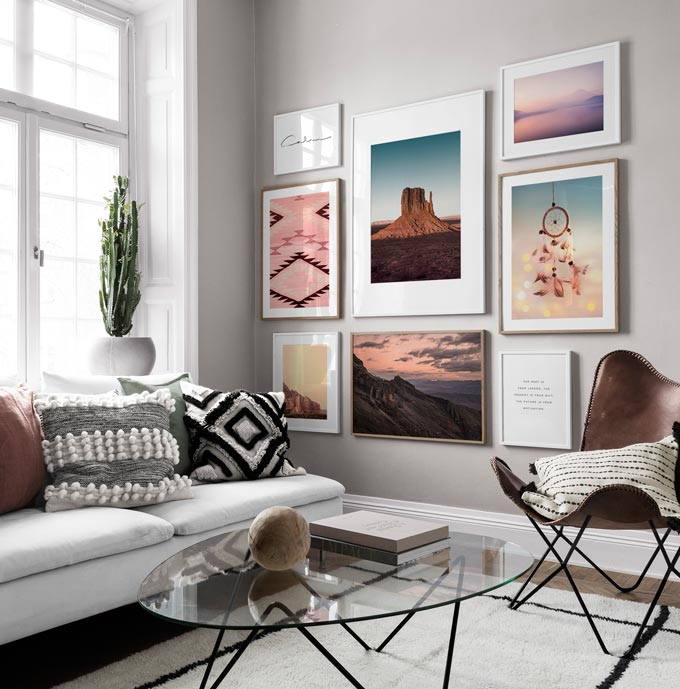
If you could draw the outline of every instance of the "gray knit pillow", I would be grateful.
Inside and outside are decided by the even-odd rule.
[[[170,433],[170,416],[175,404],[167,388],[151,393],[146,392],[127,396],[111,395],[36,395],[35,408],[40,418],[44,437],[43,444],[44,462],[53,482],[45,488],[46,511],[51,512],[88,506],[135,507],[147,504],[191,497],[191,480],[174,473],[179,457],[177,441]]]

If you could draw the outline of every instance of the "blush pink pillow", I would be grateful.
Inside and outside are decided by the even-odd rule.
[[[33,500],[43,486],[45,471],[42,454],[41,441],[42,437],[39,419],[33,407],[33,392],[25,387],[21,386],[17,388],[0,387],[0,514],[16,510],[32,504]]]

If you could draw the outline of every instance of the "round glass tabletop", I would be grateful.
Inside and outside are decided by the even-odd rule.
[[[518,545],[490,537],[451,532],[450,546],[440,552],[398,565],[389,565],[312,547],[306,560],[287,571],[275,572],[262,569],[249,555],[247,529],[217,536],[188,547],[160,564],[143,580],[138,597],[141,606],[157,616],[190,626],[235,629],[298,627],[373,619],[446,605],[485,593],[515,580],[531,567],[534,557]]]

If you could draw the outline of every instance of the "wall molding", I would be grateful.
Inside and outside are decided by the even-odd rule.
[[[346,494],[343,501],[344,511],[349,512],[364,509],[389,514],[443,521],[448,522],[453,529],[466,533],[477,533],[487,536],[492,536],[517,543],[537,556],[543,553],[545,546],[532,526],[523,515],[479,510],[457,507],[350,494]],[[655,545],[654,536],[649,532],[634,530],[617,531],[609,530],[589,530],[582,539],[582,549],[604,568],[612,571],[636,574],[640,572],[653,552]],[[650,576],[662,577],[666,570],[660,555],[649,570]],[[671,550],[680,546],[680,537],[672,534],[667,541]],[[587,564],[581,557],[573,557],[574,564]],[[576,534],[575,529],[567,528],[566,533]]]

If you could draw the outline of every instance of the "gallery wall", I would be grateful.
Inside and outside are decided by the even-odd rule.
[[[253,218],[254,256],[250,255],[242,229],[233,224],[237,245],[227,265],[237,273],[226,282],[222,262],[228,246],[218,239],[223,214],[232,219],[234,209],[223,200],[226,193],[233,202],[246,182],[229,169],[229,147],[236,145],[230,136],[212,141],[217,150],[208,151],[207,131],[202,131],[203,151],[215,164],[203,173],[202,203],[212,204],[210,242],[202,246],[201,272],[219,272],[203,279],[204,313],[217,313],[218,325],[201,333],[202,352],[221,346],[226,369],[219,374],[233,386],[245,376],[250,356],[240,341],[234,351],[227,350],[245,319],[242,307],[223,292],[227,283],[247,302],[244,262],[251,258],[249,314],[254,323],[255,384],[258,389],[270,389],[273,332],[338,331],[342,332],[342,434],[292,433],[292,459],[311,471],[341,480],[349,493],[496,511],[511,511],[488,466],[491,455],[503,457],[524,476],[531,460],[557,451],[503,447],[498,439],[498,351],[569,350],[574,351],[574,450],[577,446],[594,370],[601,355],[618,348],[643,352],[663,373],[680,380],[677,266],[677,218],[680,94],[676,88],[680,49],[675,33],[680,21],[680,4],[673,0],[574,0],[568,3],[547,3],[540,0],[431,0],[416,4],[402,0],[255,0],[255,193],[252,213],[237,205],[240,222]],[[351,314],[351,115],[478,89],[486,90],[486,315],[354,319]],[[503,172],[620,157],[620,330],[619,334],[498,335],[497,175]],[[486,446],[352,437],[349,421],[350,332],[482,329],[487,331],[487,442]],[[502,65],[609,42],[622,41],[622,145],[502,162],[499,158],[499,69]],[[343,316],[340,320],[262,322],[257,318],[260,283],[259,232],[259,190],[264,187],[333,178],[342,178]],[[337,169],[273,176],[272,118],[276,114],[336,102],[344,104],[343,165]],[[206,26],[205,4],[217,11],[217,0],[201,0],[200,55],[212,60],[210,85],[219,95],[207,94],[208,76],[200,75],[204,95],[217,108],[239,108],[217,77],[234,66],[229,62],[244,38]],[[204,114],[200,124],[224,136],[225,110]],[[230,129],[249,132],[244,113],[239,109]]]
[[[252,273],[254,208],[253,167],[254,133],[253,0],[199,0],[198,5],[198,237],[199,367],[200,379],[223,389],[252,387],[254,364],[252,342],[253,315],[256,301],[251,291]]]

